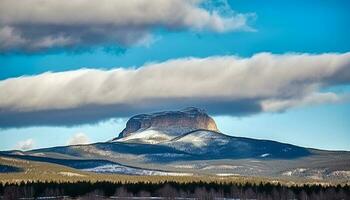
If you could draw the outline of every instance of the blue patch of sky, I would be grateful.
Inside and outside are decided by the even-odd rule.
[[[67,143],[72,136],[78,133],[83,133],[88,137],[90,142],[104,142],[116,137],[121,132],[125,125],[125,119],[111,119],[106,121],[95,124],[83,125],[71,127],[36,127],[22,128],[0,129],[1,140],[0,141],[0,150],[12,150],[17,148],[17,143],[20,141],[24,141],[28,139],[33,139],[34,143],[33,148],[44,148],[48,147],[57,146],[67,145]]]
[[[283,113],[264,113],[248,117],[237,118],[233,117],[215,117],[219,129],[224,133],[234,136],[274,140],[293,144],[301,146],[315,148],[331,150],[350,150],[350,125],[349,120],[350,104],[328,104],[323,105],[295,108]]]

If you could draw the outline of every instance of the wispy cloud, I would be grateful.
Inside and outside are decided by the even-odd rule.
[[[287,110],[288,108],[295,107],[314,105],[324,104],[331,103],[339,103],[345,101],[349,101],[349,96],[347,95],[339,95],[335,93],[329,92],[322,93],[314,92],[305,96],[301,96],[300,98],[282,99],[276,100],[270,100],[262,101],[262,107],[264,111],[271,112],[278,112]]]
[[[253,19],[254,14],[245,14],[233,12],[230,8],[225,9],[231,10],[230,14],[222,15],[220,9],[213,8],[210,10],[201,6],[204,1],[194,0],[130,0],[124,1],[102,0],[64,0],[54,1],[32,0],[21,1],[5,0],[0,0],[0,41],[7,41],[0,43],[0,52],[17,51],[31,52],[36,51],[41,51],[52,48],[65,47],[73,48],[86,47],[97,45],[109,45],[114,44],[125,46],[136,44],[148,44],[147,39],[151,37],[152,29],[163,28],[169,30],[185,30],[222,32],[238,30],[249,30],[248,20]]]
[[[71,145],[84,144],[88,144],[90,141],[88,137],[85,133],[77,133],[75,134],[70,138],[69,139],[67,142],[67,145]]]
[[[149,64],[136,69],[117,68],[109,71],[89,69],[85,69],[56,73],[46,73],[34,76],[14,78],[0,81],[0,127],[43,125],[71,125],[96,122],[102,120],[115,117],[127,117],[133,114],[162,109],[175,109],[187,106],[196,106],[204,108],[214,115],[244,115],[265,112],[283,111],[289,108],[297,106],[305,106],[317,103],[332,103],[342,101],[342,97],[335,93],[321,92],[325,88],[350,83],[350,53],[338,54],[334,53],[314,55],[308,54],[290,54],[276,55],[268,53],[260,53],[248,58],[243,58],[232,56],[200,58],[187,58],[165,61],[167,62]]]
[[[35,143],[33,139],[28,139],[26,140],[20,141],[16,144],[15,149],[23,150],[26,151],[24,150],[29,150],[33,148],[34,147],[34,143]]]

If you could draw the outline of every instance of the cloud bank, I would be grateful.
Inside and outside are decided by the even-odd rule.
[[[67,145],[73,145],[82,144],[86,144],[90,143],[90,141],[86,134],[84,133],[78,133],[74,135],[68,140]]]
[[[28,140],[19,141],[16,145],[15,149],[23,150],[24,151],[32,149],[34,146],[34,140],[32,139],[26,139]]]
[[[278,112],[283,111],[291,107],[343,101],[345,97],[331,92],[323,92],[330,87],[350,83],[350,53],[337,54],[333,53],[315,55],[305,54],[288,54],[276,55],[268,53],[260,53],[248,58],[243,58],[232,56],[197,58],[186,58],[171,60],[160,63],[152,63],[136,68],[116,68],[111,70],[84,69],[54,73],[49,72],[33,76],[13,78],[0,81],[0,127],[11,127],[41,125],[72,125],[96,122],[110,118],[119,117],[128,117],[134,114],[165,109],[178,109],[188,106],[197,106],[208,110],[210,114],[239,116],[264,112]]]
[[[204,31],[222,32],[238,30],[251,30],[247,23],[255,15],[237,13],[226,6],[224,15],[219,8],[208,9],[201,5],[207,1],[199,0],[129,0],[125,1],[105,0],[61,0],[57,1],[49,0],[28,0],[22,1],[4,0],[0,0],[0,52],[18,51],[27,52],[35,52],[55,48],[70,48],[89,47],[99,45],[118,45],[125,46],[142,43],[151,38],[151,31],[155,29]]]

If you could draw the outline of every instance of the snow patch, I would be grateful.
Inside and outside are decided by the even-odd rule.
[[[120,165],[114,164],[107,164],[109,165],[104,165],[92,168],[84,169],[82,170],[85,171],[99,173],[116,173],[120,174],[139,175],[150,175],[169,176],[191,176],[194,174],[192,173],[187,173],[169,172],[161,171],[144,169],[138,168],[134,168]]]
[[[266,153],[259,156],[263,158],[270,156],[272,154]]]
[[[176,168],[187,169],[193,169],[197,166],[188,164],[186,165],[173,165],[172,167]]]
[[[45,154],[43,153],[34,153],[30,155],[37,156],[45,156]]]
[[[222,176],[220,177],[231,176],[239,176],[239,174],[231,173],[219,173],[215,175],[218,176]]]
[[[228,142],[227,138],[223,137],[218,133],[213,132],[209,131],[197,131],[195,132],[194,132],[178,139],[177,142],[190,143],[199,148],[205,146],[212,144],[220,145],[224,145],[228,143]]]
[[[142,131],[133,133],[130,135],[126,137],[121,138],[115,141],[122,142],[135,141],[139,141],[144,143],[153,144],[158,144],[158,143],[171,140],[174,137],[172,137],[165,133],[161,131],[149,129]]]
[[[242,168],[243,166],[227,165],[208,165],[210,166],[206,166],[202,168],[202,170],[217,169],[219,170],[224,169],[233,169]]]
[[[302,173],[306,172],[308,169],[306,168],[298,168],[288,171],[283,172],[282,175],[286,176],[290,176],[299,175]]]
[[[86,176],[81,174],[70,172],[59,172],[58,174],[65,176],[72,177],[83,177]]]
[[[199,130],[198,131],[192,132],[183,136],[176,138],[169,142],[163,144],[181,151],[198,154],[203,154],[208,153],[209,150],[211,153],[215,153],[219,151],[222,146],[226,145],[230,142],[230,138],[229,137],[219,133],[211,131]]]
[[[10,154],[14,155],[26,155],[24,153],[20,152],[14,152]]]
[[[341,177],[345,177],[350,178],[350,171],[334,171],[330,174],[333,176]]]

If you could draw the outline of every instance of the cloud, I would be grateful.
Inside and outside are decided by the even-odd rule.
[[[134,114],[158,110],[177,109],[189,106],[195,106],[207,109],[210,114],[239,116],[264,112],[279,112],[295,106],[305,106],[316,103],[333,103],[342,101],[343,97],[335,93],[323,92],[321,91],[330,87],[350,83],[350,53],[307,54],[286,54],[278,55],[267,53],[260,53],[248,58],[242,58],[234,56],[222,56],[202,58],[186,58],[171,60],[160,63],[152,63],[136,68],[116,68],[111,70],[84,69],[55,73],[49,72],[33,76],[13,78],[0,81],[0,127],[11,127],[41,125],[73,125],[87,123],[92,123],[111,118],[120,117],[128,117]]]
[[[16,145],[15,149],[19,149],[24,151],[32,149],[34,147],[34,143],[35,143],[33,139],[26,139],[28,140],[19,141]]]
[[[0,37],[1,41],[0,45],[0,49],[9,49],[14,48],[18,46],[24,45],[26,43],[25,39],[20,36],[19,34],[14,31],[14,28],[7,26],[2,26],[4,27],[0,27]]]
[[[347,95],[343,95],[341,96],[332,92],[320,93],[315,92],[303,97],[292,99],[274,100],[270,100],[262,101],[262,105],[263,111],[274,112],[278,112],[287,110],[288,108],[295,107],[323,104],[328,103],[336,103],[348,100],[348,96]]]
[[[237,13],[227,6],[224,15],[221,8],[209,7],[201,6],[208,1],[194,0],[131,0],[125,1],[103,0],[61,0],[57,1],[43,0],[28,0],[24,1],[0,0],[0,52],[18,51],[27,52],[43,51],[48,49],[65,47],[69,48],[73,48],[89,47],[99,45],[116,45],[127,46],[135,44],[148,44],[148,39],[152,40],[151,32],[155,29],[204,31],[223,32],[239,30],[248,31],[252,29],[248,26],[248,21],[254,18],[254,14],[245,14]]]
[[[72,145],[83,144],[87,144],[91,141],[89,139],[85,133],[78,133],[74,135],[68,140],[67,145]]]

